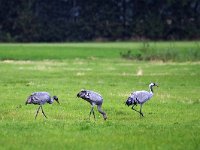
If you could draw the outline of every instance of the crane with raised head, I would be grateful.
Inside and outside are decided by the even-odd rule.
[[[144,116],[142,112],[142,107],[145,102],[149,100],[153,97],[153,87],[156,86],[158,87],[159,86],[155,83],[150,83],[149,86],[149,90],[151,91],[146,91],[144,90],[140,91],[136,91],[132,93],[131,94],[128,98],[126,102],[124,103],[128,106],[132,105],[132,109],[140,114],[140,116]],[[134,108],[134,106],[137,106],[137,104],[140,104],[140,109],[139,111]]]

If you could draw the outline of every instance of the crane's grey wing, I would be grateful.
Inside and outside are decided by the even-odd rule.
[[[27,104],[40,104],[40,100],[36,97],[38,96],[36,96],[33,94],[32,94],[27,98],[26,103]]]
[[[37,104],[44,104],[46,102],[51,100],[50,94],[47,92],[36,92],[31,94],[32,103]]]
[[[98,106],[98,104],[102,104],[103,100],[102,96],[100,94],[93,91],[87,90],[87,95],[86,95],[88,99],[92,100],[90,101],[96,103]]]
[[[50,97],[50,94],[47,92],[35,92],[31,94],[38,97]]]
[[[138,103],[141,104],[145,102],[151,98],[153,96],[152,93],[150,93],[146,91],[135,91],[137,92],[133,92],[131,95],[131,97],[135,99],[135,101],[137,97],[137,99]]]

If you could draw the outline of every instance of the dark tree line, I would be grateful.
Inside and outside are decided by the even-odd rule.
[[[0,0],[0,42],[52,42],[73,41],[104,40],[116,40],[139,39],[164,40],[200,39],[200,0]]]

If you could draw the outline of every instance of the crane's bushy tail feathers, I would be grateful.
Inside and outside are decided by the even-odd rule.
[[[25,103],[25,105],[30,104],[32,100],[32,96],[31,98],[32,95],[28,97]]]

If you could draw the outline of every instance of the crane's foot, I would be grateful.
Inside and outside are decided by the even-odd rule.
[[[96,119],[95,114],[93,109],[93,111],[94,121]]]
[[[36,113],[35,118],[36,119],[38,114],[41,107],[42,106],[39,106]]]
[[[140,116],[144,117],[143,113],[141,112],[140,111]]]
[[[45,117],[46,119],[47,117],[43,111],[42,112]]]
[[[47,118],[47,117],[44,112],[42,107],[41,105],[42,113],[46,118]]]

